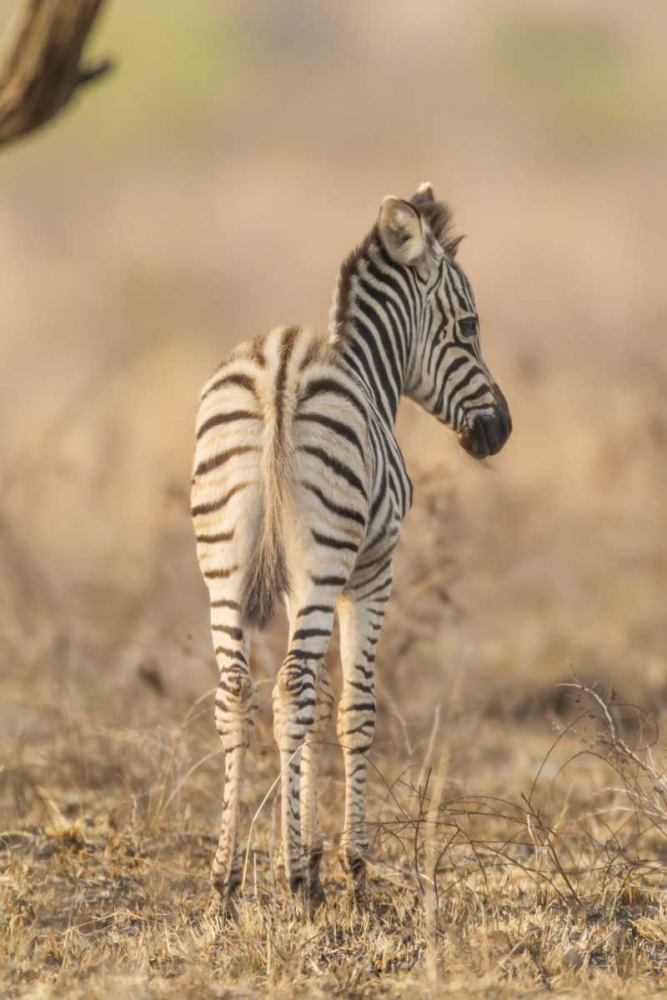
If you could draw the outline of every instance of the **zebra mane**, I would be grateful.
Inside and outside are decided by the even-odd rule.
[[[348,316],[353,278],[357,271],[360,260],[366,257],[371,247],[380,243],[377,222],[360,244],[350,252],[341,265],[330,316],[330,330],[335,335],[340,335],[341,328]],[[435,200],[431,191],[416,193],[409,202],[415,207],[446,254],[453,259],[464,236],[452,233],[453,221],[451,209],[447,203]]]
[[[450,206],[446,203],[435,200],[429,191],[415,193],[410,202],[418,211],[445,252],[449,257],[454,258],[460,243],[463,239],[463,235],[456,235],[452,232],[453,226],[453,216]]]
[[[352,288],[353,277],[356,272],[360,260],[367,255],[369,247],[379,240],[376,224],[361,243],[350,252],[344,260],[340,268],[330,315],[330,331],[336,336],[340,336],[343,325],[348,315]]]

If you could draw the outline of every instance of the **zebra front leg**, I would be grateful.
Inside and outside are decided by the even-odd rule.
[[[333,714],[334,702],[333,692],[325,667],[321,666],[316,697],[316,721],[307,736],[302,754],[301,769],[301,799],[302,803],[301,830],[307,865],[308,893],[311,902],[318,903],[324,901],[324,893],[320,880],[320,868],[323,851],[323,844],[318,822],[317,781],[321,752]]]
[[[344,754],[345,776],[345,814],[340,856],[343,867],[356,888],[360,890],[365,886],[368,843],[366,820],[367,796],[367,763],[366,756],[374,737],[376,706],[374,675],[375,654],[391,582],[390,578],[386,586],[371,599],[357,598],[347,594],[339,600],[338,608],[343,686],[337,718],[337,734]]]
[[[240,794],[243,778],[245,757],[254,725],[254,716],[257,706],[257,690],[249,672],[248,651],[243,632],[238,626],[226,627],[228,646],[218,646],[215,650],[220,669],[220,678],[215,707],[216,726],[225,751],[225,781],[220,836],[212,868],[212,884],[226,903],[241,883],[243,872],[243,853],[239,841]]]
[[[290,614],[291,637],[289,651],[279,671],[274,691],[274,735],[280,751],[281,771],[281,830],[286,879],[293,893],[307,890],[307,868],[301,830],[301,769],[304,745],[316,721],[316,695],[320,672],[331,634],[332,622],[323,628],[302,626],[299,620],[304,614],[304,609],[312,606],[307,601],[299,604],[294,615]]]

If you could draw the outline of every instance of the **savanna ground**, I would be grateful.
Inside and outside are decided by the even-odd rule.
[[[111,0],[95,48],[118,55],[120,69],[51,130],[0,158],[1,369],[0,616],[0,992],[6,997],[373,997],[647,996],[667,989],[667,782],[660,730],[667,734],[667,352],[666,68],[667,15],[661,3],[585,2],[319,5]],[[234,341],[281,322],[325,323],[335,268],[371,224],[384,193],[407,195],[424,178],[453,203],[466,240],[460,254],[477,292],[486,358],[511,402],[516,430],[505,452],[484,468],[465,458],[448,432],[406,404],[398,427],[417,492],[402,544],[394,599],[378,660],[379,713],[370,806],[373,838],[370,899],[361,907],[351,901],[335,857],[341,816],[342,764],[332,740],[321,781],[328,903],[311,919],[288,899],[276,860],[276,754],[270,730],[270,689],[282,650],[283,622],[253,647],[262,707],[246,795],[250,834],[245,885],[235,922],[222,922],[207,882],[221,803],[222,758],[212,720],[215,669],[187,509],[193,419],[199,386]]]

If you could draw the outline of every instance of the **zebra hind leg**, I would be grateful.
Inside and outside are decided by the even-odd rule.
[[[285,872],[292,893],[308,896],[309,885],[308,868],[310,863],[302,836],[301,811],[301,778],[304,749],[315,725],[317,716],[316,697],[321,669],[333,626],[333,612],[322,627],[317,627],[308,620],[308,609],[317,605],[305,601],[293,602],[293,614],[290,607],[290,643],[287,655],[278,673],[273,699],[274,713],[274,734],[280,752],[281,774],[281,831]],[[306,833],[312,844],[313,870],[317,872],[321,850],[318,844],[312,841],[313,833],[312,812],[307,806]],[[306,752],[306,791],[310,802],[315,791],[311,779],[313,758],[312,745]]]
[[[312,904],[318,905],[324,901],[325,896],[320,879],[320,869],[323,852],[323,841],[318,822],[318,807],[317,782],[322,749],[333,714],[334,706],[334,695],[327,673],[322,665],[318,684],[315,722],[308,734],[303,748],[301,766],[301,830],[306,859],[308,896]]]
[[[244,631],[238,623],[230,624],[212,624],[216,657],[219,666],[220,676],[215,705],[216,727],[225,751],[225,779],[220,836],[212,867],[212,882],[225,904],[229,901],[242,882],[244,854],[239,839],[240,796],[243,779],[246,754],[254,727],[254,718],[257,706],[257,690],[249,669],[249,651]]]
[[[370,599],[343,598],[338,603],[343,684],[337,719],[337,734],[344,754],[345,776],[345,815],[340,857],[344,869],[358,895],[363,896],[366,885],[366,856],[368,849],[368,838],[366,820],[367,798],[367,753],[373,741],[376,712],[374,677],[375,655],[391,580]]]

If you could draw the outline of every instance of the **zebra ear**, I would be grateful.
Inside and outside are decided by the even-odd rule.
[[[435,202],[435,197],[433,188],[430,182],[427,181],[420,184],[412,200],[422,204],[429,202]]]
[[[378,230],[385,248],[394,261],[400,264],[417,267],[424,261],[426,247],[421,217],[418,212],[410,203],[392,196],[386,196],[381,204],[378,222]]]

